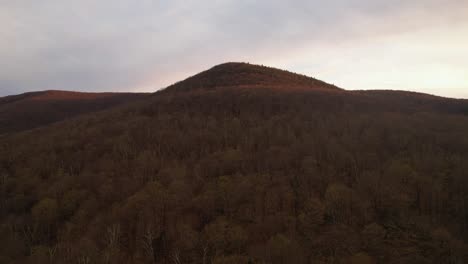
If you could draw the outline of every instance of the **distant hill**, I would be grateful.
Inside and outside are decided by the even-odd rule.
[[[34,92],[0,98],[0,135],[5,133],[21,131],[47,125],[51,123],[74,117],[78,115],[102,110],[125,103],[131,102],[145,97],[145,94],[127,93],[87,93],[49,90],[49,91]]]
[[[348,91],[315,79],[271,68],[241,63],[229,63],[220,65],[132,103],[78,116],[35,129],[0,137],[0,263],[24,264],[49,263],[113,263],[117,264],[168,263],[269,263],[273,264],[348,263],[420,264],[439,263],[468,263],[468,101],[401,91]],[[4,98],[2,106],[18,112],[25,107],[29,114],[38,101],[50,114],[64,106],[71,94],[53,93]],[[77,105],[112,98],[82,99],[90,95],[81,95]]]
[[[244,63],[239,63],[231,62],[218,65],[210,69],[188,78],[169,87],[165,90],[172,91],[186,91],[202,89],[208,89],[228,87],[241,87],[245,86],[254,87],[256,86],[263,87],[267,86],[271,88],[285,88],[294,89],[292,88],[311,89],[342,90],[334,85],[328,84],[322,81],[303,75],[269,67]]]

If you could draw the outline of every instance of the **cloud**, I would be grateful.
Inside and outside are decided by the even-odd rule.
[[[466,44],[466,40],[447,34],[448,40],[435,48],[430,35],[417,33],[433,28],[438,28],[435,32],[440,35],[459,25],[468,25],[466,14],[468,4],[464,1],[451,0],[447,1],[428,0],[422,1],[345,0],[317,1],[258,1],[249,0],[177,1],[83,0],[79,1],[49,0],[37,1],[17,0],[3,1],[0,11],[0,95],[45,89],[59,89],[89,91],[153,91],[213,65],[227,61],[246,61],[271,65],[326,78],[325,81],[336,81],[344,87],[383,87],[388,80],[384,74],[399,64],[398,59],[384,65],[375,65],[377,61],[389,60],[387,52],[394,50],[393,57],[410,52],[417,53],[415,61],[403,60],[405,68],[432,65],[432,53],[436,50],[441,62],[448,58],[440,68],[446,69],[466,69],[466,60],[457,59],[458,54],[468,45],[454,45],[456,41]],[[370,78],[366,84],[362,80],[364,72],[377,70],[382,72],[379,78]],[[447,76],[456,78],[460,89],[468,84],[457,75]],[[359,79],[348,77],[357,63]],[[411,38],[411,33],[425,38],[426,43],[421,43],[420,39]],[[390,41],[397,44],[398,49],[384,41]],[[395,88],[408,88],[399,82]],[[357,62],[354,54],[359,54],[361,63]],[[429,72],[434,72],[439,68],[431,66]],[[424,89],[425,81],[421,81],[419,88]],[[443,47],[451,48],[445,52],[440,51]],[[379,43],[383,50],[377,51]],[[461,28],[459,33],[468,33]],[[366,46],[371,51],[366,54]]]

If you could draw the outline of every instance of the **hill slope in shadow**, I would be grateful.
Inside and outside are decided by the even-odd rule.
[[[122,93],[88,93],[61,91],[43,91],[39,92],[34,92],[0,98],[0,134],[22,131],[50,124],[55,122],[74,117],[81,114],[99,111],[113,107],[122,104],[138,100],[146,96],[145,94]]]

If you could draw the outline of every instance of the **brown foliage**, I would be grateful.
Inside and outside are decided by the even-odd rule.
[[[401,92],[348,92],[310,78],[250,65],[227,64],[189,79],[137,103],[30,131],[1,137],[0,142],[0,260],[12,263],[246,263],[467,263],[466,244],[468,237],[467,211],[468,131],[467,102]],[[306,85],[308,89],[288,89],[288,82],[293,86]]]

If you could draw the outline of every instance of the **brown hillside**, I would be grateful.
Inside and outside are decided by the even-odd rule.
[[[0,135],[5,133],[21,131],[34,128],[73,117],[82,114],[103,110],[111,107],[143,98],[145,94],[119,93],[86,93],[63,91],[57,91],[48,91],[34,92],[0,98]]]
[[[200,73],[168,87],[167,91],[188,91],[202,89],[209,89],[227,87],[254,87],[256,86],[263,87],[267,86],[271,88],[298,88],[336,90],[342,90],[337,87],[307,76],[269,67],[244,63],[239,63],[231,62],[218,65],[210,69]]]
[[[468,263],[468,115],[468,101],[397,91],[346,91],[333,88],[319,81],[285,72],[269,75],[263,72],[278,71],[246,64],[225,64],[195,76],[132,104],[70,119],[37,129],[0,137],[0,263],[24,264],[61,263],[133,264],[194,263],[269,263],[273,264],[350,263],[439,263],[443,264]],[[283,73],[286,79],[272,81]]]

